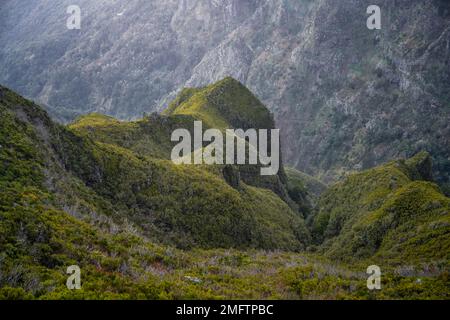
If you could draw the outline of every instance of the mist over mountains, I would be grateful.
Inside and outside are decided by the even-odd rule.
[[[369,168],[397,157],[409,157],[421,150],[428,150],[434,158],[434,175],[444,189],[449,180],[450,130],[448,125],[450,118],[450,5],[444,0],[406,1],[378,1],[382,15],[382,30],[368,30],[366,26],[366,8],[372,1],[358,0],[332,1],[284,0],[256,1],[252,0],[114,1],[77,1],[82,10],[82,30],[67,30],[66,25],[66,9],[73,1],[29,1],[7,0],[0,4],[0,82],[46,106],[56,118],[64,120],[80,114],[96,111],[124,119],[141,117],[143,113],[162,110],[183,87],[207,85],[230,75],[249,87],[274,114],[283,136],[284,160],[299,169],[328,181],[338,178],[350,171]]]

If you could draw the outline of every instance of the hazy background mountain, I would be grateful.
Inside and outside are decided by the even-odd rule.
[[[38,1],[7,0],[0,3],[0,82],[47,106],[54,116],[64,119],[76,114],[96,111],[122,118],[135,118],[154,110],[161,110],[182,87],[205,85],[230,75],[247,85],[272,111],[283,134],[285,160],[297,168],[328,180],[353,170],[365,169],[399,156],[407,157],[421,150],[428,150],[434,158],[435,168],[434,172],[441,184],[448,183],[450,168],[450,90],[450,4],[443,0],[394,1],[390,0],[376,1],[382,11],[382,29],[374,31],[366,28],[366,9],[373,1],[357,0],[334,1],[282,0],[222,0],[143,1],[79,0],[83,18],[81,31],[66,29],[66,9],[73,1],[42,0]]]

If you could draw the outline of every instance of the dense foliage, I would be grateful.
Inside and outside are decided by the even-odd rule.
[[[238,90],[239,97],[261,111],[262,118],[249,119],[254,113],[242,113],[239,124],[270,123],[270,115],[236,82],[227,80],[204,90],[214,97],[211,114],[208,102],[197,114],[150,115],[139,121],[123,122],[97,114],[84,116],[68,127],[55,124],[42,109],[5,88],[0,88],[0,299],[86,299],[293,298],[349,299],[354,298],[449,298],[448,260],[449,248],[449,201],[430,180],[428,155],[421,154],[411,160],[395,162],[354,175],[324,192],[325,185],[293,169],[287,170],[287,177],[277,176],[277,185],[285,190],[287,197],[279,196],[274,185],[251,179],[252,171],[245,180],[239,176],[246,168],[215,166],[176,166],[168,160],[171,144],[167,137],[172,128],[191,125],[196,116],[220,115],[225,101],[234,96],[228,90]],[[383,290],[378,292],[367,291],[365,270],[369,262],[379,264],[383,269]],[[79,264],[82,271],[82,290],[71,291],[66,288],[66,267]],[[219,118],[229,126],[237,116]],[[200,100],[211,96],[198,94],[202,90],[193,90]],[[190,101],[190,97],[180,97],[178,103],[185,106],[181,100]],[[232,99],[224,106],[234,106]]]

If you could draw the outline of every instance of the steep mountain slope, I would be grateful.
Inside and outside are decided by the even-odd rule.
[[[85,298],[130,297],[132,279],[128,273],[117,273],[121,267],[129,268],[128,264],[138,266],[144,259],[154,259],[162,249],[156,247],[137,236],[131,225],[126,223],[116,207],[87,188],[85,184],[66,171],[61,163],[56,145],[63,146],[62,140],[81,141],[63,128],[53,124],[44,111],[35,105],[21,98],[7,89],[0,87],[0,272],[0,299],[26,299],[51,294],[51,298],[71,295],[64,287],[66,277],[65,272],[67,266],[75,264],[80,266],[84,273],[84,282],[87,286]],[[153,298],[157,297],[151,289],[141,291],[142,297]],[[74,156],[70,149],[65,149],[64,156],[69,157]],[[148,288],[155,285],[154,278],[149,277]],[[77,150],[77,157],[83,157],[82,148]]]
[[[52,170],[44,168],[61,166],[82,181],[105,202],[114,203],[115,208],[131,221],[137,224],[142,232],[154,240],[167,242],[181,246],[230,247],[249,247],[281,248],[294,250],[305,246],[308,241],[309,235],[300,216],[290,209],[288,205],[272,192],[249,186],[241,182],[239,188],[232,187],[225,179],[221,168],[209,169],[192,166],[176,166],[169,160],[158,158],[158,153],[152,154],[153,149],[139,149],[139,145],[147,145],[143,140],[150,135],[142,131],[149,126],[147,120],[131,123],[121,123],[110,118],[98,116],[84,117],[74,125],[71,131],[53,124],[42,110],[24,100],[20,99],[6,89],[1,89],[6,100],[2,104],[3,112],[20,125],[21,118],[29,119],[30,109],[37,114],[33,119],[36,129],[30,128],[30,134],[36,134],[44,142],[34,143],[35,148],[41,149],[44,154],[54,154],[55,159],[46,159],[47,163],[35,173],[45,179],[56,179]],[[114,136],[108,133],[112,131],[118,131],[122,139],[116,144],[105,139],[94,140],[98,136],[107,136],[109,140],[114,140]],[[13,170],[8,164],[13,162],[16,167],[22,164],[11,158],[4,164],[8,171]],[[14,146],[7,148],[9,157],[20,154]],[[32,164],[40,162],[31,155],[25,156]],[[2,145],[9,146],[8,135],[4,134]],[[3,126],[12,135],[15,131],[10,126]],[[138,142],[136,147],[124,148],[132,142]],[[164,144],[155,144],[158,150],[164,150]],[[159,133],[160,140],[170,126]],[[141,134],[141,142],[132,138]],[[90,130],[97,133],[89,137]],[[67,185],[68,190],[75,187]],[[109,130],[105,132],[105,123]],[[83,129],[88,132],[83,135]]]
[[[383,292],[369,292],[366,287],[365,266],[336,263],[314,254],[226,249],[202,250],[196,247],[230,247],[298,250],[310,242],[302,219],[271,191],[242,184],[238,191],[225,182],[221,170],[175,166],[167,160],[151,157],[166,129],[163,124],[173,125],[179,116],[151,117],[135,122],[122,122],[97,114],[83,117],[69,128],[53,123],[41,108],[4,87],[0,88],[0,299],[218,299],[222,298],[249,299],[285,298],[362,299],[449,298],[448,268],[445,264],[429,267],[428,262],[448,256],[448,247],[443,246],[433,254],[405,255],[401,266],[393,266],[383,255],[376,258],[383,268]],[[430,183],[414,182],[406,185],[407,189],[399,188],[401,198],[411,193],[419,196],[416,202],[428,224],[448,202]],[[419,236],[425,235],[435,250],[446,226],[448,212],[430,226],[437,232],[429,234],[421,218],[409,217],[406,226],[411,230],[420,225]],[[409,179],[428,178],[430,162],[417,158],[404,163]],[[77,264],[82,270],[82,289],[73,291],[66,289],[66,267]],[[183,251],[160,242],[195,246],[195,250]],[[395,201],[385,203],[395,212],[404,213]],[[155,157],[166,154],[166,147],[163,142],[156,150]],[[339,194],[326,193],[322,201],[325,207],[333,194],[340,201]],[[428,195],[438,202],[430,204]],[[182,115],[181,124],[189,122]],[[397,240],[388,235],[387,242]],[[418,242],[413,247],[424,248]],[[144,148],[148,139],[150,148]]]
[[[227,76],[226,78],[212,85],[198,89],[186,89],[182,91],[178,99],[173,102],[163,114],[172,115],[179,115],[181,114],[194,116],[197,119],[201,120],[208,126],[212,128],[223,129],[229,128],[254,129],[272,129],[276,127],[272,116],[264,105],[244,86],[238,81]]]
[[[341,176],[342,171],[365,169],[397,157],[408,157],[424,149],[430,152],[435,160],[435,176],[443,185],[448,179],[448,163],[450,144],[448,126],[450,115],[447,89],[449,85],[448,44],[450,40],[450,13],[448,1],[384,1],[377,3],[382,9],[382,29],[378,31],[368,30],[364,25],[367,16],[364,9],[371,1],[344,1],[336,5],[335,1],[322,1],[320,6],[312,14],[312,21],[304,32],[310,36],[292,51],[293,69],[282,91],[284,95],[277,104],[283,109],[276,113],[281,128],[288,128],[285,137],[299,137],[295,142],[296,146],[285,152],[286,158],[300,170],[321,175],[324,179]]]
[[[316,243],[321,243],[321,250],[333,258],[346,260],[370,258],[379,261],[391,261],[398,264],[408,261],[441,261],[448,264],[450,260],[450,199],[444,196],[437,186],[429,181],[431,177],[431,161],[429,155],[423,152],[410,159],[397,161],[350,176],[346,180],[331,187],[319,200],[319,210],[312,224]]]
[[[100,142],[117,145],[131,150],[140,155],[169,160],[174,143],[169,140],[173,130],[182,128],[187,129],[193,137],[193,124],[195,120],[201,120],[203,124],[203,129],[218,128],[224,131],[230,128],[237,128],[245,130],[250,128],[263,129],[275,128],[272,116],[266,108],[247,88],[237,81],[231,78],[226,78],[205,88],[196,88],[185,89],[174,101],[163,115],[153,114],[135,122],[121,122],[112,118],[95,114],[81,117],[71,124],[70,128],[81,134]],[[214,167],[220,169],[228,180],[235,180],[238,185],[240,181],[253,186],[271,189],[295,210],[296,204],[291,201],[286,189],[286,178],[281,160],[281,165],[277,175],[271,176],[261,176],[260,171],[261,165],[240,165],[231,167],[222,165]],[[228,170],[231,174],[225,174]],[[206,148],[207,143],[203,143]]]
[[[102,0],[94,2],[87,0],[77,2],[82,11],[82,25],[80,30],[67,30],[67,7],[74,4],[70,0],[58,1],[48,0],[38,1],[8,1],[0,2],[0,40],[3,45],[0,55],[2,76],[0,82],[9,85],[25,95],[35,98],[61,112],[74,110],[84,112],[95,111],[109,114],[120,118],[141,117],[142,113],[151,111],[158,105],[158,101],[171,92],[180,88],[191,75],[192,68],[199,63],[205,53],[212,48],[252,14],[259,1],[239,1],[235,0],[217,1],[140,0],[131,2]],[[22,77],[37,75],[36,81],[25,83]],[[17,58],[25,62],[16,64]]]
[[[293,168],[287,167],[285,169],[288,181],[288,186],[290,193],[295,194],[295,190],[300,190],[304,193],[306,192],[310,202],[315,202],[320,196],[327,188],[325,184],[315,178],[308,175]]]
[[[198,120],[202,121],[206,128],[213,128],[221,130],[225,135],[225,129],[230,128],[241,129],[245,131],[248,129],[275,129],[274,117],[261,102],[243,85],[238,81],[232,78],[228,77],[216,83],[202,88],[189,88],[182,91],[179,95],[163,114],[172,116],[191,116]],[[261,164],[255,165],[243,165],[235,166],[239,171],[239,175],[242,180],[248,184],[260,187],[268,188],[272,190],[289,204],[290,200],[286,190],[286,176],[284,171],[282,154],[280,154],[280,167],[276,175],[270,176],[261,176],[260,172]],[[248,157],[249,140],[246,140],[247,152]],[[258,149],[258,145],[252,145],[252,147]],[[267,136],[270,140],[270,131]],[[226,149],[226,140],[224,143]]]
[[[48,106],[57,117],[64,118],[72,113],[101,112],[121,118],[135,118],[167,104],[180,88],[204,86],[230,75],[244,83],[273,111],[284,140],[293,142],[284,145],[285,160],[302,171],[319,176],[327,182],[349,171],[365,169],[397,157],[408,157],[424,149],[433,154],[435,177],[442,186],[449,183],[449,83],[450,4],[443,0],[424,0],[379,1],[382,17],[382,30],[368,30],[366,26],[368,0],[316,0],[243,0],[210,1],[204,0],[119,2],[79,0],[77,4],[82,8],[82,29],[74,31],[65,29],[66,9],[73,2],[48,0],[32,1],[5,0],[0,5],[0,81]]]

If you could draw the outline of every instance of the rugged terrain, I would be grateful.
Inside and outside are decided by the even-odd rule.
[[[98,299],[249,298],[321,299],[424,298],[449,299],[450,223],[450,201],[432,180],[430,156],[425,151],[410,159],[397,161],[350,176],[341,182],[328,188],[317,180],[293,169],[283,170],[269,181],[257,176],[245,166],[176,166],[167,158],[172,145],[169,139],[172,128],[190,127],[195,119],[207,119],[232,126],[233,121],[266,127],[273,126],[270,114],[251,92],[236,80],[229,78],[207,87],[185,91],[173,102],[166,115],[154,114],[130,123],[99,114],[84,115],[66,127],[53,122],[43,109],[6,88],[0,88],[0,298],[9,299],[37,298],[41,299],[70,298]],[[383,291],[368,291],[366,269],[372,263],[383,269]],[[66,267],[78,264],[82,270],[82,291],[69,291],[66,287]],[[258,116],[250,117],[247,111],[256,109]],[[236,111],[222,114],[224,108]]]
[[[366,169],[394,159],[410,157],[422,150],[428,151],[434,158],[434,176],[448,193],[450,144],[449,136],[450,84],[449,48],[450,38],[450,3],[443,0],[384,0],[376,2],[381,8],[382,30],[368,30],[366,26],[368,0],[263,0],[231,0],[217,1],[201,0],[77,1],[82,10],[82,30],[66,30],[66,8],[73,2],[48,0],[32,1],[4,0],[0,5],[0,82],[46,106],[53,116],[62,120],[73,119],[74,115],[98,111],[122,119],[140,119],[143,113],[164,109],[183,87],[195,87],[209,84],[228,76],[238,79],[253,91],[272,111],[286,141],[283,147],[286,162],[300,170],[318,177],[327,182],[334,181],[350,172]]]

